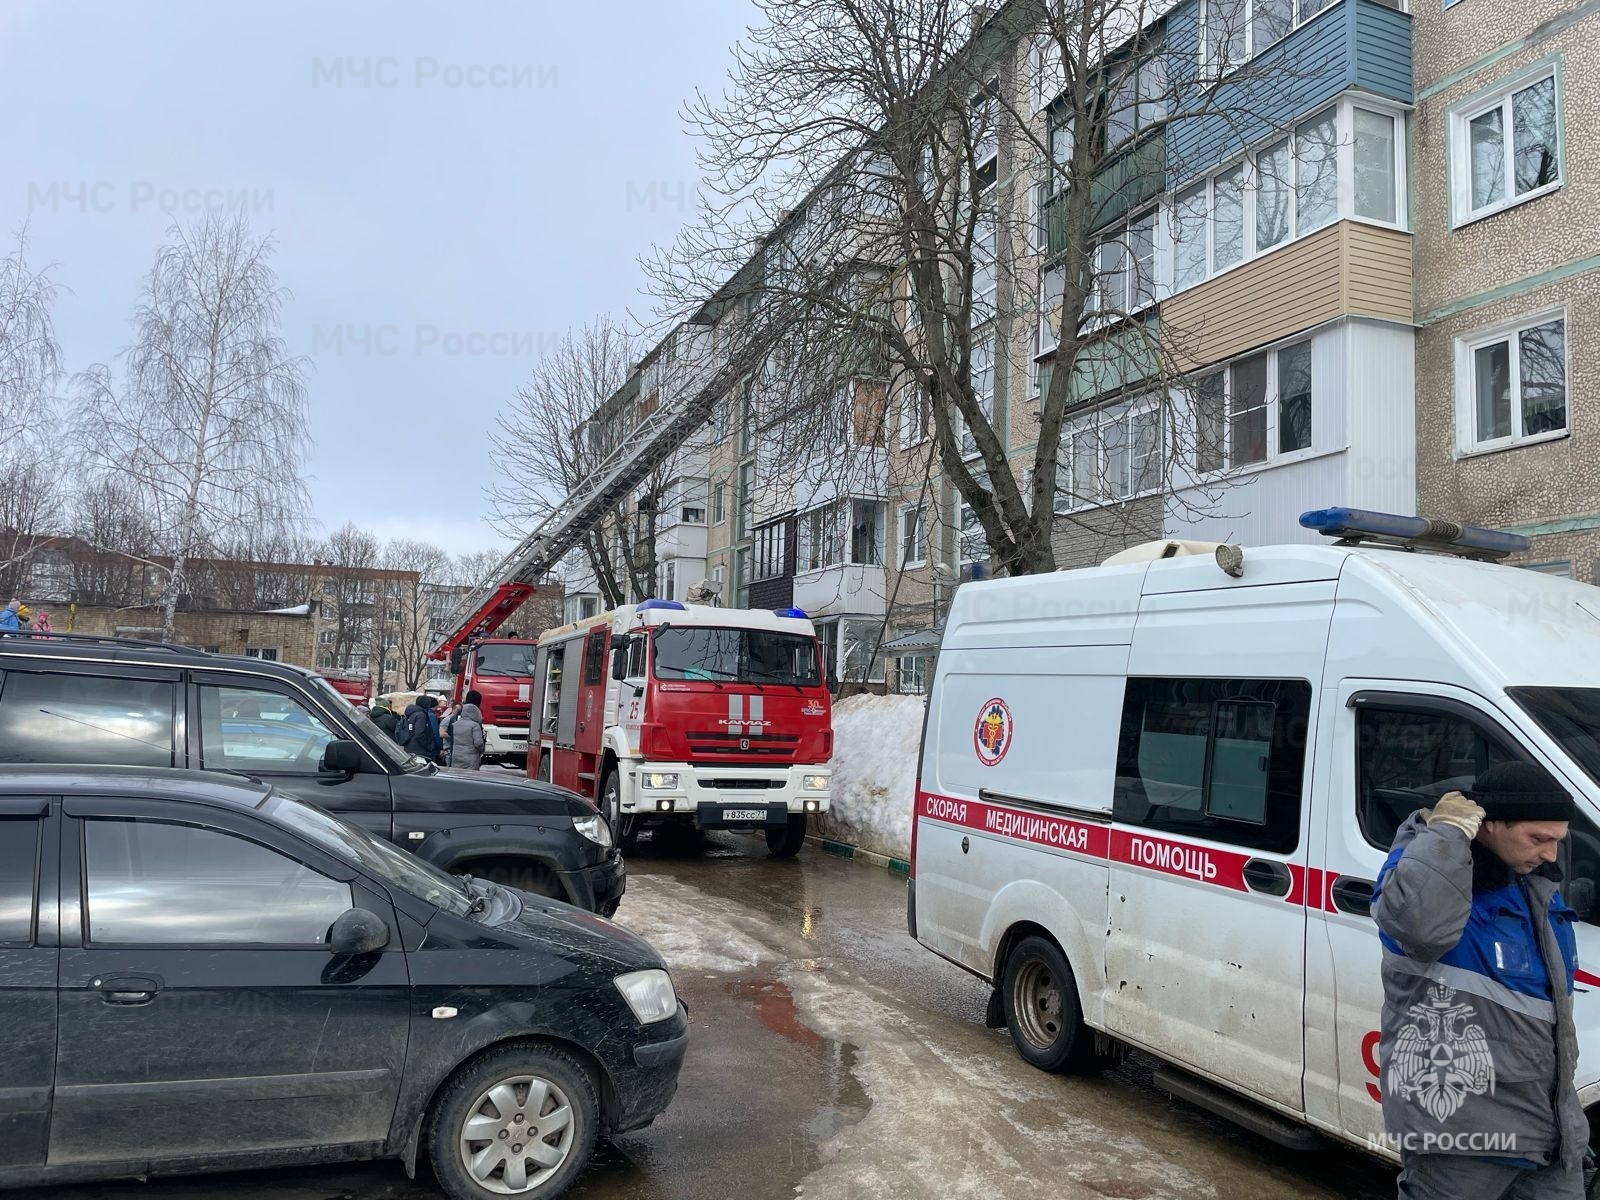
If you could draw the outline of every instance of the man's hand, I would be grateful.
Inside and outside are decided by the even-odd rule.
[[[1465,833],[1469,841],[1475,837],[1485,816],[1484,809],[1460,792],[1446,793],[1431,810],[1422,810],[1425,822],[1430,827],[1443,825],[1456,827]]]

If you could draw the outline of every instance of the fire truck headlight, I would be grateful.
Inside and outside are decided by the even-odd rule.
[[[827,791],[830,784],[830,776],[823,774],[804,775],[802,782],[802,789],[808,791]]]
[[[658,790],[676,790],[679,786],[679,774],[670,772],[649,772],[641,775],[641,786],[647,789]]]
[[[604,818],[598,814],[576,818],[574,825],[578,832],[603,848],[608,849],[613,845],[612,832]]]

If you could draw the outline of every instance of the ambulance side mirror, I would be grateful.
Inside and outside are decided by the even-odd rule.
[[[624,644],[613,648],[611,662],[610,676],[613,681],[624,681],[627,676],[628,646]]]

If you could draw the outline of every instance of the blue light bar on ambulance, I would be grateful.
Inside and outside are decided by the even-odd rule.
[[[687,611],[685,605],[677,601],[656,599],[652,598],[643,601],[636,606],[638,611],[664,610],[681,611]]]
[[[775,616],[782,618],[809,619],[806,612],[796,607],[787,607],[773,610]]]
[[[1528,550],[1532,542],[1526,536],[1434,519],[1335,507],[1303,513],[1299,519],[1302,526],[1328,536],[1350,541],[1372,540],[1413,545],[1471,556],[1497,559]]]

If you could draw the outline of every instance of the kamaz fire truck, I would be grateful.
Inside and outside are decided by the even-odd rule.
[[[772,854],[792,857],[803,845],[808,816],[830,809],[831,707],[815,630],[801,610],[742,610],[648,600],[547,632],[539,640],[534,682],[539,728],[537,758],[530,756],[531,773],[594,799],[622,846],[631,846],[644,824],[675,821],[706,829],[762,830]]]
[[[468,691],[476,691],[480,694],[485,734],[485,760],[508,759],[526,763],[529,750],[531,693],[535,647],[533,640],[509,638],[483,638],[467,642],[458,653],[452,665],[454,670],[453,703],[462,703]]]

